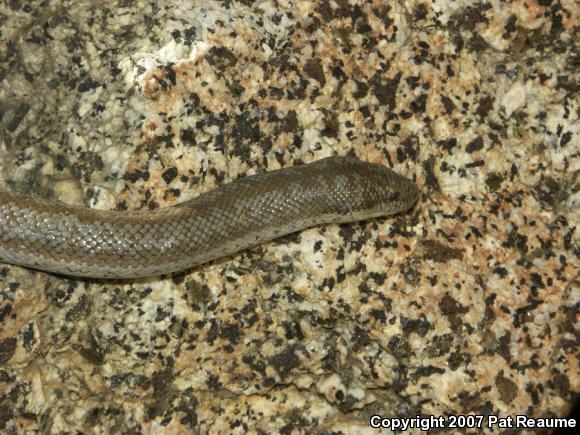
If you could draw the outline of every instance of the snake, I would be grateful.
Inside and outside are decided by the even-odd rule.
[[[332,156],[312,162],[243,177],[173,206],[143,210],[100,210],[43,199],[0,188],[0,261],[46,272],[75,277],[114,279],[149,277],[183,271],[291,233],[318,225],[348,223],[401,213],[411,208],[418,199],[419,190],[413,181],[380,164],[367,162],[348,156]]]

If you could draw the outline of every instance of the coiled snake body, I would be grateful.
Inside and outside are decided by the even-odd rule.
[[[342,223],[398,213],[407,210],[415,203],[419,192],[413,182],[380,165],[368,163],[349,157],[329,157],[310,164],[273,171],[243,178],[173,207],[144,211],[102,211],[38,199],[0,189],[0,261],[66,275],[102,278],[126,278],[150,276],[182,270],[310,226],[328,223]]]

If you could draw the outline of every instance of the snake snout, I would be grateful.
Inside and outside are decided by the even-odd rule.
[[[419,198],[420,192],[416,184],[410,180],[409,179],[405,179],[406,183],[405,189],[408,202],[409,206],[408,208],[410,208],[417,202]]]
[[[413,181],[392,171],[386,167],[381,167],[376,182],[376,188],[379,192],[376,208],[377,216],[380,211],[382,215],[389,215],[399,213],[408,210],[417,202],[419,195],[419,190]]]

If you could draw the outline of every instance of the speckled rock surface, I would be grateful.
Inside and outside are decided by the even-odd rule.
[[[579,252],[578,247],[580,146],[579,45],[580,8],[572,1],[530,0],[510,3],[450,1],[199,1],[113,1],[7,1],[0,5],[0,179],[12,189],[104,210],[167,207],[244,175],[341,153],[381,163],[415,179],[424,194],[421,202],[407,215],[349,225],[314,228],[179,274],[143,280],[110,282],[72,279],[0,264],[0,432],[5,433],[128,433],[361,432],[367,430],[370,415],[397,416],[463,414],[542,417],[567,415],[580,389],[578,358]]]

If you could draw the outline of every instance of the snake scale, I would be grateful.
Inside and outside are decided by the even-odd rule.
[[[183,270],[239,251],[254,245],[312,226],[331,223],[344,223],[403,212],[413,206],[418,196],[418,189],[412,181],[379,164],[367,163],[352,157],[328,157],[310,164],[276,170],[242,178],[175,206],[145,211],[102,211],[45,200],[0,189],[0,261],[64,275],[99,278],[129,278],[151,276]]]

